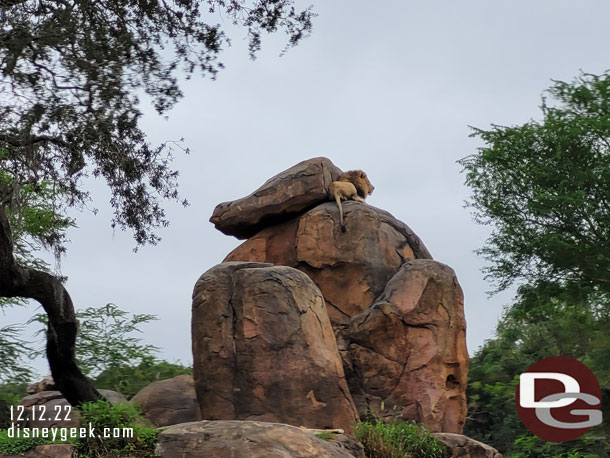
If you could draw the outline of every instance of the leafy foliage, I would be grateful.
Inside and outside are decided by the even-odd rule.
[[[485,143],[477,153],[460,161],[466,172],[466,182],[473,190],[471,204],[480,223],[493,225],[493,232],[482,252],[493,264],[488,271],[490,277],[498,282],[499,288],[505,288],[517,279],[524,279],[531,284],[539,282],[556,282],[569,287],[575,283],[580,292],[602,293],[606,302],[610,293],[610,167],[610,74],[598,75],[583,75],[572,83],[557,82],[548,90],[552,103],[543,99],[542,110],[543,119],[514,127],[494,126],[489,130],[475,129],[473,134]]]
[[[471,205],[479,222],[493,225],[492,235],[481,252],[492,264],[486,272],[501,290],[516,281],[521,282],[514,304],[507,309],[496,330],[496,338],[487,342],[471,360],[468,391],[469,413],[465,433],[495,446],[509,457],[522,458],[607,456],[610,452],[608,425],[595,426],[588,434],[568,443],[553,444],[542,441],[528,433],[518,419],[514,399],[519,374],[536,361],[549,356],[562,355],[578,359],[592,369],[602,386],[602,408],[606,417],[610,414],[607,402],[610,386],[610,270],[610,73],[599,76],[584,74],[571,83],[556,81],[548,91],[549,99],[542,102],[542,120],[512,127],[494,126],[489,130],[475,129],[473,134],[485,143],[477,153],[462,160],[468,184],[473,190]]]
[[[444,458],[446,451],[446,447],[433,437],[427,430],[413,423],[397,422],[387,424],[378,419],[371,421],[363,422],[356,425],[356,437],[364,446],[367,457],[372,458]]]
[[[80,329],[76,346],[77,361],[85,374],[95,375],[107,370],[113,370],[123,366],[137,364],[142,361],[151,360],[158,349],[155,346],[141,343],[141,339],[132,335],[135,332],[141,332],[138,325],[158,319],[154,315],[146,314],[135,314],[130,317],[129,313],[118,308],[115,304],[110,303],[98,308],[90,307],[76,312],[76,316],[80,323]],[[47,314],[37,314],[31,320],[47,324]],[[43,350],[39,350],[36,354],[42,354]]]
[[[145,93],[159,114],[166,113],[182,96],[178,82],[178,74],[189,76],[195,72],[214,77],[222,66],[216,57],[230,41],[220,24],[214,24],[223,17],[246,30],[252,59],[261,47],[263,34],[283,30],[288,36],[288,47],[295,45],[311,31],[313,14],[310,9],[296,11],[292,0],[183,0],[172,2],[159,1],[79,0],[70,3],[47,0],[12,0],[0,2],[0,147],[4,147],[5,153],[0,159],[0,171],[14,177],[14,185],[0,189],[2,201],[25,185],[38,186],[45,182],[64,189],[52,198],[57,207],[79,205],[87,201],[89,195],[81,186],[81,178],[90,175],[104,179],[112,192],[111,203],[115,211],[113,226],[131,229],[138,244],[158,241],[153,229],[168,224],[159,199],[179,199],[176,184],[177,172],[170,168],[173,142],[151,146],[139,126],[141,112],[138,94]]]
[[[66,191],[62,185],[43,181],[36,184],[26,184],[20,185],[13,174],[0,171],[0,189],[10,190],[12,194],[9,200],[8,217],[12,233],[15,257],[20,264],[26,266],[44,270],[48,270],[48,265],[34,256],[34,252],[44,249],[53,249],[57,259],[63,251],[63,244],[66,239],[65,230],[75,225],[72,219],[63,215],[63,209],[56,206],[56,202]],[[0,150],[0,161],[7,156],[6,150]]]
[[[82,424],[91,424],[98,432],[108,428],[108,430],[129,428],[133,428],[133,437],[108,438],[100,437],[89,437],[78,441],[78,449],[79,455],[91,458],[115,456],[153,457],[158,432],[156,428],[142,426],[143,420],[135,406],[124,403],[111,404],[105,401],[98,401],[94,403],[85,403],[81,409]]]
[[[171,378],[180,375],[192,373],[192,369],[183,365],[157,360],[152,357],[146,357],[136,366],[123,365],[107,369],[100,373],[94,380],[94,385],[99,389],[108,389],[117,391],[124,395],[129,399],[142,389],[152,383],[157,381]]]
[[[5,382],[0,385],[0,401],[4,401],[8,405],[16,405],[26,394],[27,383],[23,382],[19,382],[12,380],[14,381]]]
[[[9,325],[0,328],[0,383],[11,382],[23,382],[29,380],[33,373],[26,361],[30,349],[28,343],[24,341],[21,337],[22,326],[16,325]]]
[[[552,444],[538,440],[527,431],[518,417],[515,404],[515,395],[519,375],[535,362],[549,356],[561,355],[577,358],[593,370],[601,384],[604,395],[602,406],[606,418],[610,413],[606,399],[610,390],[607,379],[610,372],[610,359],[608,355],[610,340],[607,330],[610,325],[610,317],[605,309],[600,310],[586,302],[574,304],[570,295],[570,303],[562,302],[550,292],[539,288],[521,287],[518,301],[509,308],[498,325],[496,338],[487,342],[470,361],[469,382],[467,392],[469,412],[464,434],[492,445],[508,456],[540,458],[570,456],[584,456],[588,453],[597,453],[602,456],[610,451],[610,442],[606,439],[592,439],[610,437],[610,430],[606,424],[593,428],[590,433],[574,441],[558,444]],[[579,451],[584,455],[568,455]]]

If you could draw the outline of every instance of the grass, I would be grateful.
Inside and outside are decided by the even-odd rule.
[[[337,434],[333,432],[324,432],[316,434],[314,436],[325,441],[329,441],[334,439],[335,438]]]
[[[370,458],[446,458],[446,447],[436,439],[424,428],[413,423],[401,422],[385,423],[378,419],[360,423],[356,427],[356,438],[364,445],[366,456]]]

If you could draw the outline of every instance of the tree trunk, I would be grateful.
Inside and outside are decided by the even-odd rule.
[[[0,297],[20,297],[34,299],[42,305],[48,317],[47,344],[46,348],[48,361],[54,381],[57,387],[71,405],[76,406],[84,402],[95,401],[102,398],[99,393],[81,372],[76,363],[75,356],[75,344],[78,326],[71,298],[59,279],[48,273],[18,265],[14,257],[11,230],[4,206],[0,205]]]

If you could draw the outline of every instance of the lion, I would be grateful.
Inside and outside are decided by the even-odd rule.
[[[355,170],[342,173],[337,180],[332,182],[329,187],[329,198],[336,201],[338,206],[340,215],[341,231],[346,233],[346,228],[344,223],[343,212],[341,201],[349,199],[361,202],[365,202],[366,197],[372,194],[374,187],[369,180],[365,172],[361,170]]]

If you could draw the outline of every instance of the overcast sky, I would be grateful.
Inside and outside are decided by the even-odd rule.
[[[77,214],[79,228],[70,232],[71,243],[60,267],[77,308],[115,303],[129,312],[157,314],[159,321],[143,326],[145,341],[161,347],[164,359],[191,364],[190,323],[191,295],[196,279],[241,242],[216,231],[208,220],[217,203],[246,196],[273,175],[307,158],[326,155],[342,170],[365,169],[376,188],[368,203],[388,211],[411,227],[422,238],[436,260],[454,267],[465,294],[468,348],[471,354],[492,334],[503,305],[511,302],[511,291],[489,298],[485,293],[491,289],[480,271],[485,262],[473,253],[487,238],[489,228],[476,225],[464,204],[469,194],[457,160],[477,151],[478,141],[469,137],[469,125],[486,128],[491,124],[512,125],[539,118],[541,95],[553,79],[570,80],[580,71],[599,73],[610,68],[610,2],[602,0],[549,0],[497,2],[486,0],[447,0],[431,2],[335,0],[313,3],[317,13],[312,36],[280,58],[284,36],[268,37],[256,62],[249,61],[243,30],[231,29],[233,45],[220,56],[226,67],[215,80],[195,78],[184,85],[185,97],[165,120],[148,111],[143,124],[153,143],[184,138],[191,155],[178,154],[174,165],[181,173],[181,191],[191,204],[187,209],[170,203],[167,207],[172,226],[160,232],[162,243],[133,253],[134,242],[130,234],[111,231],[107,192],[101,183],[91,182],[99,215]],[[27,310],[11,309],[1,321],[23,321],[35,311],[33,306]],[[211,22],[223,21],[216,15]]]

